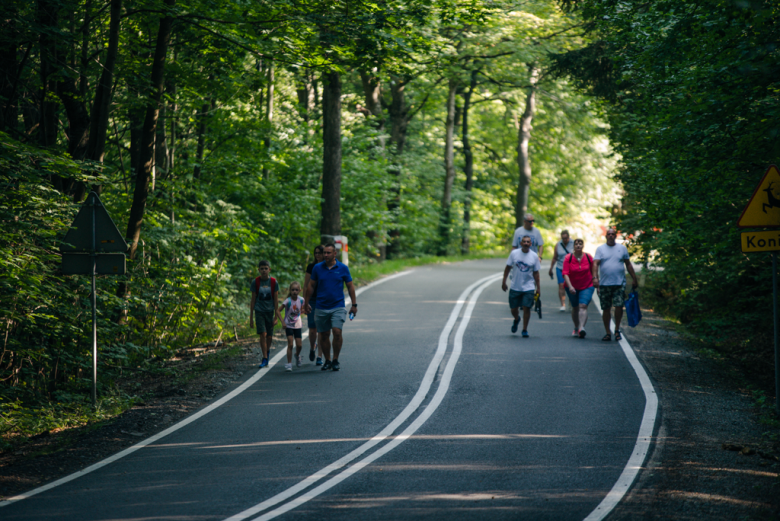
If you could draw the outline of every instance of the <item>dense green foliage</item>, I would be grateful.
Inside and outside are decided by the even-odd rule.
[[[664,270],[655,274],[654,288],[663,307],[707,340],[742,348],[744,353],[768,352],[771,340],[771,259],[769,254],[741,254],[737,219],[768,165],[780,162],[780,48],[780,11],[776,2],[715,0],[694,3],[673,1],[649,2],[584,0],[578,6],[599,40],[584,50],[558,56],[559,69],[569,73],[592,93],[610,101],[609,118],[613,145],[622,157],[618,175],[626,193],[618,222],[625,233],[636,233],[635,244],[645,259]]]
[[[320,241],[323,146],[323,75],[336,69],[342,76],[341,232],[349,238],[351,263],[369,270],[389,251],[399,260],[441,252],[439,218],[443,188],[442,150],[448,79],[462,81],[456,101],[461,110],[469,78],[476,74],[470,113],[475,185],[466,193],[460,127],[456,127],[456,173],[450,241],[443,250],[459,252],[465,199],[471,199],[471,252],[505,251],[514,228],[514,195],[517,185],[517,117],[523,110],[529,63],[549,67],[548,53],[576,49],[585,44],[576,14],[563,13],[554,1],[538,0],[516,7],[474,2],[293,3],[284,0],[256,3],[140,0],[97,3],[85,0],[4,1],[0,23],[0,183],[0,320],[3,348],[0,358],[0,408],[17,407],[21,401],[38,399],[82,403],[91,378],[89,277],[61,275],[58,247],[89,186],[100,187],[100,196],[121,231],[130,230],[139,192],[144,196],[140,239],[125,277],[98,277],[100,391],[105,397],[123,369],[170,357],[182,348],[246,333],[250,281],[258,260],[268,258],[284,292],[291,281],[301,279],[312,248]],[[596,217],[617,202],[617,188],[609,176],[613,163],[599,107],[565,81],[543,76],[531,149],[535,178],[530,200],[548,237],[585,214]],[[83,122],[100,122],[98,95],[101,77],[109,69],[112,34],[118,43],[110,90],[103,151],[90,148],[101,136]],[[377,84],[377,105],[368,109],[367,75]],[[166,20],[170,21],[169,45],[162,42]],[[158,50],[166,62],[153,59]]]

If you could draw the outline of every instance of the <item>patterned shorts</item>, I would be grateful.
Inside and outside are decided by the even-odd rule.
[[[599,297],[602,309],[610,307],[624,307],[625,291],[626,284],[624,282],[622,285],[606,286],[599,286]]]

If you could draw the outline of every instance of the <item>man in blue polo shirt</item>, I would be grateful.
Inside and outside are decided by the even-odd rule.
[[[307,314],[311,312],[311,308],[309,299],[312,292],[316,290],[315,315],[319,345],[322,349],[325,362],[321,369],[324,371],[330,369],[337,372],[340,368],[339,356],[343,342],[342,329],[347,317],[343,288],[345,283],[352,303],[350,313],[356,315],[357,311],[356,295],[349,268],[336,260],[336,249],[334,244],[330,243],[324,246],[324,261],[317,264],[313,267],[309,285],[306,289],[305,304]],[[333,357],[331,362],[331,344],[330,335],[333,331],[332,347],[333,351]]]

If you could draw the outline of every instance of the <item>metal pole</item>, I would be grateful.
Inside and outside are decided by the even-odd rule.
[[[90,197],[92,212],[92,248],[91,252],[92,268],[92,332],[93,340],[92,351],[93,361],[92,398],[92,406],[96,406],[97,365],[97,330],[96,307],[96,224],[95,195],[90,193]]]
[[[774,331],[774,350],[775,358],[776,410],[779,415],[780,413],[780,327],[780,322],[778,316],[778,300],[777,277],[777,252],[772,252],[772,273],[773,295],[773,309]]]

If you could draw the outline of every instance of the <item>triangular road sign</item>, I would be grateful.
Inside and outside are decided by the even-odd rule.
[[[755,190],[750,200],[743,211],[741,216],[737,224],[738,227],[752,227],[773,228],[780,227],[780,171],[775,165],[771,165],[768,169]]]
[[[127,249],[127,244],[95,192],[90,192],[73,222],[60,247],[60,252],[91,252],[93,247],[93,218],[94,216],[95,251],[101,252],[120,252],[125,253]]]

